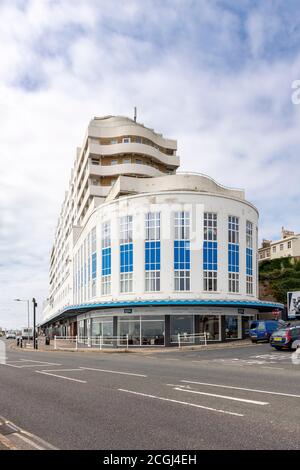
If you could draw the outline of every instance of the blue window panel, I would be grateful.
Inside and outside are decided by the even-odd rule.
[[[190,242],[187,240],[175,240],[174,243],[174,269],[177,270],[190,270]]]
[[[217,243],[216,241],[204,241],[203,246],[203,269],[206,270],[213,270],[217,271],[218,267],[217,260],[218,256]]]
[[[253,250],[250,248],[246,248],[246,274],[250,276],[254,275],[253,274]]]
[[[103,276],[110,275],[111,273],[111,248],[109,247],[102,249],[102,274]]]
[[[93,253],[92,256],[92,279],[95,279],[96,277],[97,271],[96,254],[97,253]]]
[[[160,241],[146,241],[145,244],[145,269],[146,271],[153,270],[160,270]]]
[[[150,262],[150,251],[147,247],[146,245],[145,254],[145,265],[149,264]]]
[[[230,243],[229,245],[228,243],[228,270],[229,272],[238,273],[239,271],[239,245]]]
[[[128,244],[124,244],[120,245],[120,272],[123,273],[132,272],[133,270],[133,244],[131,243],[126,243]]]

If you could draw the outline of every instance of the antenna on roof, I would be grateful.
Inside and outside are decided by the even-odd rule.
[[[135,105],[134,110],[134,120],[136,123],[137,115],[137,108]]]

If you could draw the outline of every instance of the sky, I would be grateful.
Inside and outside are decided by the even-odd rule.
[[[300,79],[300,6],[297,0],[243,0],[32,0],[0,0],[0,306],[0,326],[8,328],[22,327],[26,322],[26,303],[12,302],[14,298],[29,299],[36,296],[40,320],[42,303],[48,294],[49,256],[60,207],[67,187],[77,147],[81,145],[89,121],[92,117],[113,114],[133,117],[133,108],[137,105],[138,121],[170,138],[177,139],[182,171],[192,171],[208,174],[223,185],[245,188],[247,197],[260,211],[259,238],[278,239],[282,226],[300,233],[299,206],[300,182],[300,103],[292,99],[292,83]]]

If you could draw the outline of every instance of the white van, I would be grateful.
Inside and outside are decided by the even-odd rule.
[[[25,327],[27,328],[22,328],[22,331],[21,336],[23,340],[27,340],[29,337],[29,340],[33,340],[33,328],[29,328]]]

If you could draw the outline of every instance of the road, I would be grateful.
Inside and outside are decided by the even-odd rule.
[[[299,449],[300,421],[300,366],[292,363],[290,352],[279,352],[272,350],[268,344],[206,351],[168,351],[149,354],[135,353],[89,353],[14,351],[7,348],[7,364],[0,364],[0,415],[59,449],[286,449]]]

